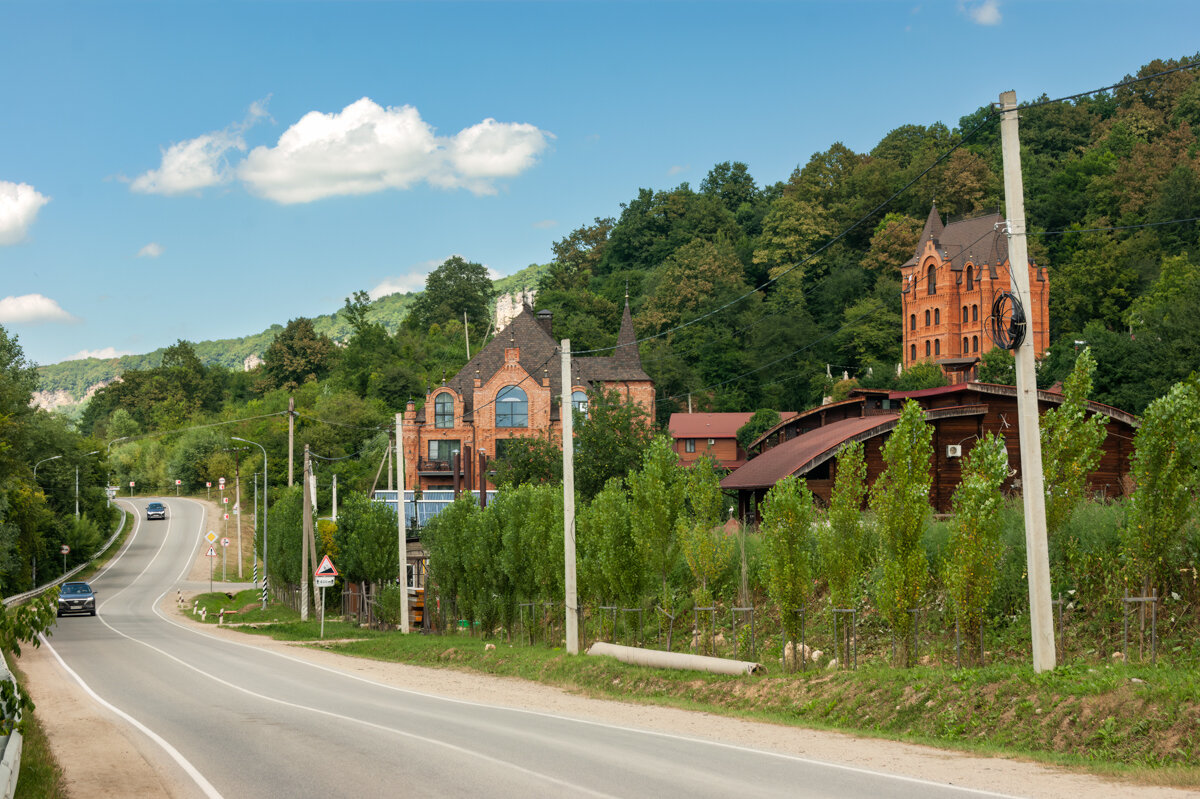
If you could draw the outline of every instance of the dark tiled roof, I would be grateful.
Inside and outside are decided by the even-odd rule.
[[[931,210],[918,243],[915,256],[905,266],[914,264],[926,242],[932,240],[954,272],[961,272],[969,261],[977,266],[988,265],[993,278],[996,277],[996,267],[1008,260],[1007,237],[1003,231],[1003,216],[997,213],[956,221],[944,226],[935,206]]]
[[[466,419],[473,411],[474,381],[477,375],[485,384],[505,363],[505,350],[512,347],[520,347],[519,364],[540,384],[543,377],[548,378],[552,394],[561,395],[561,356],[559,346],[537,320],[531,309],[525,307],[502,331],[470,360],[447,384],[464,398]],[[615,355],[572,357],[572,375],[577,384],[588,385],[602,382],[651,381],[642,369],[629,308],[626,304]],[[558,419],[558,406],[552,409],[552,418]]]
[[[849,418],[828,424],[789,440],[763,453],[729,475],[719,483],[723,489],[751,489],[768,488],[787,476],[794,474],[800,469],[817,465],[829,457],[846,441],[879,428],[881,433],[894,426],[900,414],[891,414]]]

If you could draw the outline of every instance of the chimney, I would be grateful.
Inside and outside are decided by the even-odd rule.
[[[552,319],[553,315],[551,311],[545,309],[537,312],[536,317],[538,323],[549,337],[553,338],[552,327]]]

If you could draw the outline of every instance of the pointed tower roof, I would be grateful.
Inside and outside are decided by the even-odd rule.
[[[929,239],[937,240],[941,235],[945,227],[934,203],[931,208],[921,235],[919,246]]]
[[[614,357],[625,362],[632,362],[640,366],[640,357],[636,343],[636,334],[634,329],[627,295],[626,297],[621,324],[618,335],[617,346]]]

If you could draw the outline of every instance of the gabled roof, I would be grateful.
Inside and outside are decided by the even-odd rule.
[[[519,347],[519,363],[538,385],[546,377],[552,394],[561,395],[561,349],[546,331],[529,307],[525,306],[498,335],[486,345],[446,384],[464,398],[464,416],[468,418],[473,411],[474,380],[478,376],[484,384],[505,364],[505,349]],[[594,356],[572,357],[572,377],[578,385],[590,385],[594,383],[648,381],[652,380],[642,369],[629,307],[626,303],[616,351],[613,356]],[[552,418],[558,418],[558,405],[551,409]]]
[[[754,414],[749,412],[727,412],[723,413],[671,413],[668,428],[673,438],[732,438],[736,436],[737,430],[748,422]]]
[[[1008,260],[1007,237],[1004,232],[1004,220],[1001,214],[995,213],[943,224],[935,206],[930,211],[913,257],[904,266],[915,265],[927,241],[931,241],[954,272],[961,272],[969,261],[978,267],[987,264],[994,278],[996,267]]]

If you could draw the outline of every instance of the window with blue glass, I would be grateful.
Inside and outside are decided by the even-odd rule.
[[[503,428],[528,427],[528,399],[524,391],[519,386],[513,385],[502,388],[497,394],[496,407],[496,427]]]
[[[588,408],[588,398],[585,392],[577,390],[573,391],[571,400],[573,409],[586,415]]]
[[[453,398],[451,394],[447,392],[443,392],[436,397],[434,403],[435,408],[434,413],[436,428],[450,428],[454,426],[454,407]]]

